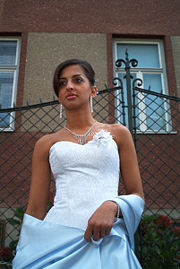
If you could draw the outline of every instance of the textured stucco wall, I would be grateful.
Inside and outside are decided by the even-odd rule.
[[[180,96],[180,36],[172,36],[171,39],[172,44],[172,48],[174,64],[176,80],[177,94],[179,98]]]
[[[61,62],[67,59],[72,58],[80,58],[89,61],[92,65],[96,73],[97,85],[100,89],[104,88],[104,84],[107,83],[107,67],[106,34],[83,34],[61,33],[29,33],[28,38],[27,51],[27,55],[25,71],[24,96],[24,105],[28,99],[30,104],[38,103],[41,96],[43,102],[52,100],[54,93],[52,89],[52,82],[54,71],[57,65]]]

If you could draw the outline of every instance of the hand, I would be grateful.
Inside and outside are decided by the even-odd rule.
[[[106,201],[93,213],[88,222],[88,225],[84,235],[85,240],[89,241],[90,243],[91,239],[92,234],[95,241],[97,241],[104,236],[109,234],[113,225],[114,221],[114,217],[116,216],[117,210],[117,204],[111,201]]]

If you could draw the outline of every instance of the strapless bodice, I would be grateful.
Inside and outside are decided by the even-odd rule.
[[[49,155],[49,161],[52,172],[54,176],[56,187],[56,193],[53,206],[45,217],[45,221],[58,223],[62,225],[85,229],[89,218],[92,214],[101,204],[104,200],[110,200],[117,195],[118,191],[119,173],[119,156],[116,142],[113,139],[109,132],[102,130],[100,132],[96,133],[91,141],[84,145],[77,144],[69,141],[61,141],[57,142],[50,148]]]

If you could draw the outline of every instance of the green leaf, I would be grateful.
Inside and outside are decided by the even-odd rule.
[[[16,249],[16,245],[17,247],[18,240],[14,240],[10,242],[9,246],[14,252]]]
[[[23,217],[25,212],[24,208],[22,206],[18,206],[15,211],[14,214],[16,217],[22,220]]]
[[[13,218],[9,218],[8,221],[11,225],[16,226],[14,225],[19,225],[22,223],[20,221]]]

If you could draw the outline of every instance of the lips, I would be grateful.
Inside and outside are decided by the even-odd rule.
[[[75,94],[68,94],[66,97],[66,99],[71,100],[77,97],[77,95]]]

